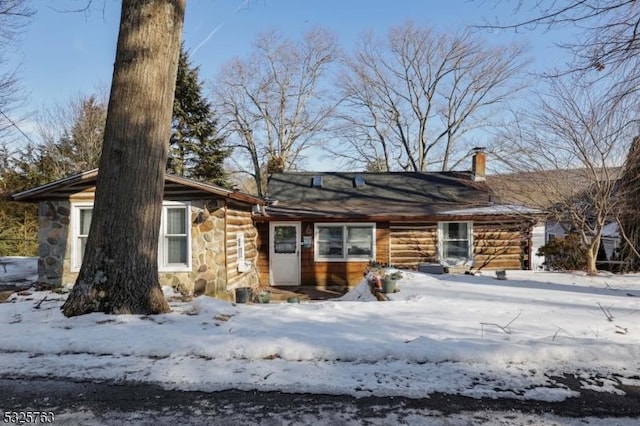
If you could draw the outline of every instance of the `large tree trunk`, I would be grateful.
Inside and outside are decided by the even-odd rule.
[[[93,312],[149,314],[167,312],[169,308],[159,285],[157,256],[165,171],[175,86],[186,0],[124,0],[122,4],[120,28],[102,153],[92,220],[81,270],[72,291],[63,307],[66,317]]]

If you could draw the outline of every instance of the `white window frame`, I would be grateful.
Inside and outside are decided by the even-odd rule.
[[[376,258],[376,224],[373,222],[354,222],[340,223],[329,222],[325,223],[314,223],[314,261],[331,262],[368,262]],[[350,227],[370,227],[372,234],[372,255],[365,257],[349,257],[347,247],[347,239],[348,233],[347,229]],[[319,255],[318,242],[319,244],[319,227],[343,227],[343,235],[342,248],[343,254],[341,258],[333,257],[328,257]]]
[[[89,209],[93,210],[93,203],[89,202],[72,203],[71,216],[71,236],[72,234],[71,243],[71,255],[70,270],[77,273],[80,269],[82,261],[82,256],[80,240],[85,235],[80,233],[80,224],[81,210]]]
[[[159,272],[190,272],[192,269],[192,252],[191,225],[190,221],[191,215],[190,203],[185,202],[163,201],[158,250],[158,268]],[[166,246],[165,239],[167,238],[166,231],[166,209],[176,207],[182,207],[186,210],[185,215],[187,262],[178,264],[168,264],[166,261]],[[70,267],[70,272],[79,272],[82,262],[82,255],[80,248],[79,239],[84,236],[80,232],[80,211],[88,208],[93,209],[93,202],[78,202],[71,205],[71,247],[70,254],[71,258]]]
[[[192,270],[191,235],[190,216],[191,218],[190,208],[190,204],[185,202],[169,201],[163,201],[160,232],[158,248],[158,264],[159,272],[189,272]],[[186,263],[168,263],[167,258],[168,254],[166,241],[168,237],[166,230],[167,222],[166,224],[167,210],[171,208],[181,208],[185,208],[185,226],[186,234],[177,235],[180,236],[184,235],[186,239]]]
[[[438,251],[441,263],[449,265],[453,265],[461,263],[466,264],[474,261],[473,252],[473,221],[444,221],[442,222],[438,222]],[[452,223],[467,223],[467,238],[464,240],[456,240],[450,239],[446,241],[468,241],[468,250],[466,258],[446,258],[443,256],[444,252],[444,228],[445,224],[449,224]]]

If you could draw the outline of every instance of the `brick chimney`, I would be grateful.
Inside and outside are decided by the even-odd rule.
[[[473,181],[485,181],[486,163],[486,155],[484,151],[484,147],[477,147],[473,148],[472,167]]]

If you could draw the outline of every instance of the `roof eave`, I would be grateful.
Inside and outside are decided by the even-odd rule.
[[[12,197],[15,201],[33,201],[38,200],[40,195],[47,193],[54,189],[60,189],[76,183],[95,178],[97,176],[98,168],[74,175],[28,190],[13,194]]]
[[[220,187],[174,175],[167,174],[164,179],[172,182],[187,186],[191,188],[197,189],[237,201],[251,204],[266,205],[266,201],[263,199],[249,194],[234,190],[228,190]]]
[[[261,198],[257,197],[238,191],[227,190],[216,186],[169,174],[165,174],[165,182],[167,181],[217,195],[226,198],[240,202],[250,204],[264,205],[267,203]],[[12,197],[15,201],[37,201],[43,198],[42,196],[54,190],[59,190],[80,182],[96,179],[98,174],[98,169],[94,169],[89,171],[78,174],[49,183],[29,190],[14,194]]]

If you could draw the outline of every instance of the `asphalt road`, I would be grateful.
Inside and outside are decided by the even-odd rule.
[[[521,415],[529,419],[521,424],[541,424],[534,419],[549,414],[576,420],[586,417],[635,417],[640,425],[640,388],[625,388],[626,395],[618,395],[581,390],[581,397],[555,403],[513,399],[474,399],[457,395],[433,394],[424,399],[370,397],[360,398],[341,396],[306,394],[286,394],[277,392],[227,391],[209,393],[166,390],[154,385],[130,383],[71,382],[58,379],[4,379],[0,380],[0,410],[1,414],[34,411],[52,412],[55,416],[54,424],[113,425],[162,425],[166,424],[199,425],[287,425],[310,424],[352,425],[369,424],[493,424],[497,418],[513,421],[499,424],[516,424]],[[565,384],[573,388],[578,382],[569,378]]]

